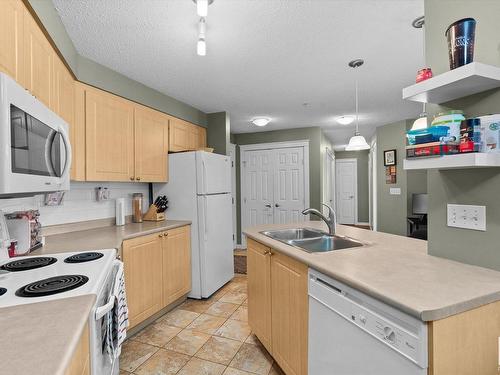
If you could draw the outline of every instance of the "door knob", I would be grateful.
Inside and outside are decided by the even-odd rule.
[[[271,208],[271,204],[266,204],[265,207],[270,208]]]
[[[277,208],[281,206],[279,204],[275,204],[276,209]]]

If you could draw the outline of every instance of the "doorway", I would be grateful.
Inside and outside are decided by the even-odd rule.
[[[301,213],[309,204],[309,141],[298,141],[296,142],[283,142],[240,146],[241,196],[241,224],[242,230],[249,227],[266,224],[279,224],[301,222],[305,220],[305,216]],[[242,245],[246,245],[246,238],[242,235]]]
[[[326,148],[324,158],[323,185],[323,193],[322,202],[327,204],[335,210],[336,210],[335,195],[335,155],[330,149]]]
[[[339,224],[357,224],[358,218],[357,208],[358,204],[357,181],[357,159],[337,159],[335,163],[336,177],[336,196],[337,220]]]

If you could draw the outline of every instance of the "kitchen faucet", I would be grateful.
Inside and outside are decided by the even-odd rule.
[[[312,208],[308,208],[302,211],[303,216],[304,215],[311,214],[315,215],[319,217],[325,222],[328,227],[330,236],[334,236],[336,232],[336,216],[335,212],[330,206],[326,204],[321,204],[324,206],[328,208],[329,212],[328,217],[324,216],[319,210]]]

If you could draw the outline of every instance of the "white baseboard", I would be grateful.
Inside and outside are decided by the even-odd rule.
[[[371,224],[368,222],[357,222],[356,225],[365,225],[369,226]]]

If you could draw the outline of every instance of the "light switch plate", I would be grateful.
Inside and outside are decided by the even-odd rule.
[[[401,195],[401,188],[390,188],[390,195]]]
[[[447,224],[449,227],[453,227],[476,230],[481,231],[486,231],[486,206],[467,205],[451,204],[447,204]]]

